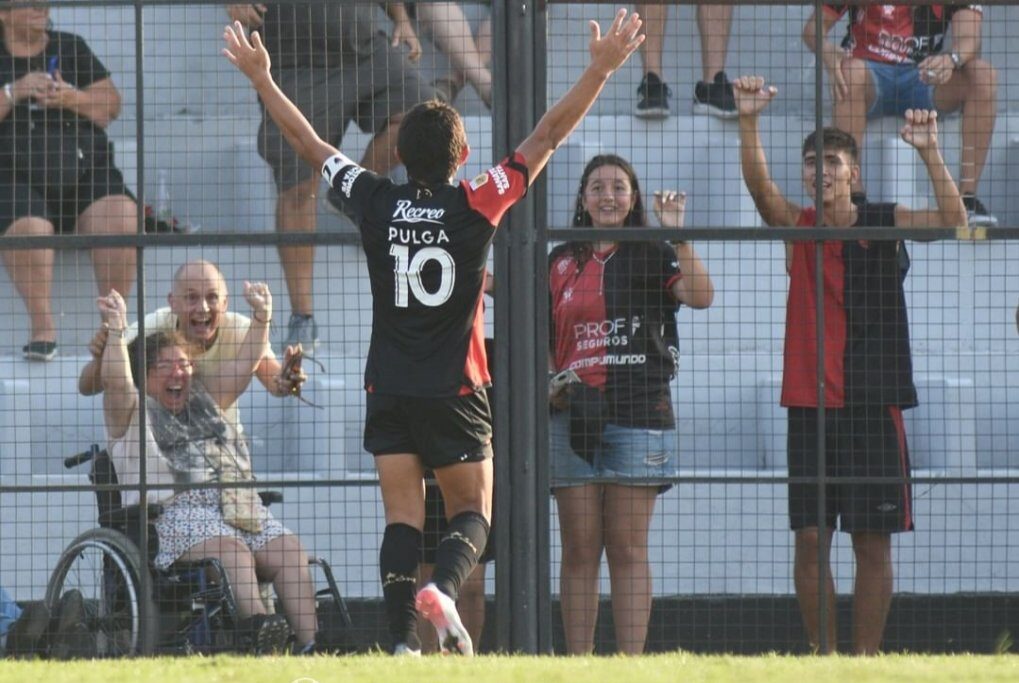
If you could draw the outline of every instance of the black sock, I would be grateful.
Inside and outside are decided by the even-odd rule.
[[[420,649],[420,642],[417,635],[417,617],[415,607],[415,600],[418,566],[421,552],[422,532],[406,524],[399,523],[386,526],[380,552],[380,571],[389,630],[394,646],[403,643],[413,649]]]
[[[441,591],[455,600],[458,599],[460,587],[477,565],[478,559],[485,550],[490,530],[489,524],[481,514],[468,510],[457,515],[449,522],[447,529],[438,546],[436,554],[436,565],[433,575],[432,581]]]

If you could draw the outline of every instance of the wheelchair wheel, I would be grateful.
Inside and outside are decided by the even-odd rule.
[[[148,566],[136,544],[123,534],[113,529],[97,528],[80,535],[64,550],[48,583],[45,600],[52,611],[64,593],[70,590],[79,590],[85,602],[89,630],[95,637],[95,655],[101,657],[153,654],[159,637],[159,618],[151,592],[144,592],[141,578],[148,570]]]

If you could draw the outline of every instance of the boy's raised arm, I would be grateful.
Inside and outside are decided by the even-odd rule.
[[[779,187],[771,178],[759,130],[759,116],[778,92],[774,86],[765,87],[764,79],[759,76],[742,76],[732,83],[739,117],[741,168],[745,183],[763,220],[770,226],[794,226],[800,213],[800,207],[790,202],[783,196]]]
[[[905,113],[905,123],[900,132],[902,139],[915,148],[926,167],[934,190],[937,206],[937,210],[911,210],[896,204],[896,225],[906,227],[968,227],[968,216],[957,185],[947,168],[939,148],[937,137],[937,111],[908,109]]]

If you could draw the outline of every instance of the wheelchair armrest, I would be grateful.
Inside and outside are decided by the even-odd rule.
[[[279,491],[259,491],[259,496],[263,505],[267,507],[274,503],[283,503],[283,494]]]
[[[140,526],[141,516],[141,505],[132,505],[108,511],[99,515],[99,524],[103,527],[109,527],[117,529],[136,528]],[[147,522],[153,521],[163,513],[163,505],[156,503],[152,503],[147,506]]]

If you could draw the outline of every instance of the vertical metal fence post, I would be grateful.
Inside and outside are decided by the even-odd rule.
[[[140,236],[144,236],[145,175],[144,96],[145,75],[144,70],[144,0],[138,0],[134,3],[135,77],[136,98],[135,113],[136,118],[137,180],[137,231]],[[145,311],[145,276],[144,247],[139,245],[136,249],[136,301],[139,338],[143,339],[146,332],[144,325]],[[146,440],[141,438],[139,445],[140,520],[148,520],[147,492]],[[139,540],[143,557],[147,557],[150,542],[148,524],[141,522]],[[139,578],[142,595],[151,595],[152,591],[150,572],[143,571]],[[137,379],[139,396],[145,397],[146,373],[141,373]],[[139,432],[145,434],[147,419],[146,410],[139,410]],[[140,614],[140,628],[144,629],[151,622],[145,614]],[[149,600],[140,600],[139,610],[146,610]],[[145,363],[145,345],[141,343],[142,367]],[[124,297],[128,296],[129,292],[124,292]],[[142,639],[147,637],[143,632]]]
[[[544,384],[538,380],[546,371],[545,332],[537,302],[542,292],[544,253],[544,202],[539,200],[544,187],[538,184],[504,221],[496,247],[495,347],[499,360],[509,360],[508,371],[500,370],[498,378],[496,449],[499,534],[497,552],[497,637],[500,650],[533,653],[550,650],[547,471]],[[544,11],[523,0],[493,3],[495,101],[493,150],[507,154],[529,134],[545,106],[544,39]],[[536,239],[540,225],[542,239]]]
[[[819,626],[818,649],[823,653],[836,644],[828,642],[827,622],[829,613],[836,606],[828,604],[827,581],[830,552],[826,514],[826,487],[825,378],[824,253],[824,242],[815,242],[815,284],[817,364],[817,432],[818,502],[817,506],[818,522],[818,609]],[[815,59],[815,143],[815,227],[823,226],[823,182],[824,141],[821,132],[824,126],[822,106],[824,77],[823,47],[825,36],[823,26],[823,4],[818,0],[814,3]]]

